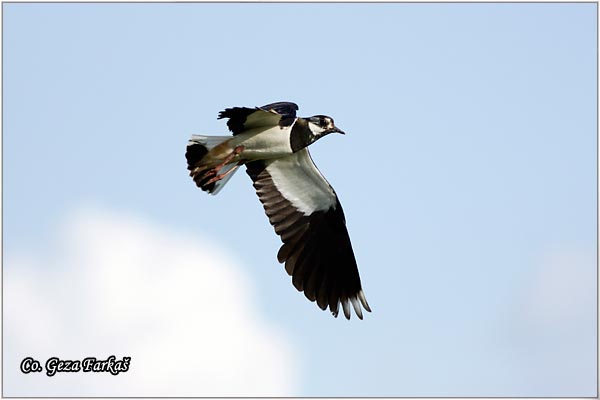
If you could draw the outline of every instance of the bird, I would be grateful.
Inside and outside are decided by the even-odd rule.
[[[307,118],[297,117],[298,104],[290,102],[277,102],[259,107],[237,107],[227,108],[219,113],[217,119],[225,119],[232,136],[214,136],[192,135],[187,144],[186,151],[187,168],[197,187],[210,194],[217,194],[229,180],[240,166],[244,165],[271,224],[283,243],[278,251],[277,258],[291,277],[293,286],[323,310],[328,309],[336,319],[341,305],[345,317],[349,320],[351,315],[350,304],[359,319],[363,319],[362,309],[372,312],[363,291],[356,260],[346,225],[345,216],[337,194],[315,165],[307,147],[331,133],[346,134],[336,127],[332,118],[325,115],[315,115]]]

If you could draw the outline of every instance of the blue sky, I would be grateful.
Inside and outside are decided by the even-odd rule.
[[[143,236],[142,230],[118,223],[129,218],[172,236],[199,243],[191,263],[215,249],[229,257],[227,265],[255,295],[244,306],[256,313],[256,329],[267,339],[273,332],[282,344],[272,354],[288,354],[289,384],[272,390],[304,396],[596,396],[597,46],[596,3],[560,4],[46,4],[3,4],[3,201],[5,290],[20,281],[35,296],[34,286],[71,277],[65,257],[76,254],[89,261],[89,243],[58,245],[62,232],[93,234],[104,217],[115,224],[103,230],[108,241],[120,230]],[[362,321],[334,319],[297,293],[275,256],[280,245],[244,172],[239,172],[215,198],[200,192],[187,175],[184,152],[190,134],[226,134],[226,125],[216,119],[218,111],[230,106],[257,106],[276,101],[293,101],[300,105],[300,115],[329,114],[348,135],[327,137],[310,148],[315,162],[336,190],[344,208],[365,291],[373,312]],[[4,359],[6,394],[27,394],[33,378],[45,380],[49,393],[78,394],[90,378],[82,374],[69,377],[81,386],[60,388],[64,380],[19,375],[11,362],[39,347],[22,340],[14,359]],[[19,319],[5,319],[5,347],[19,331]],[[28,314],[26,306],[4,298],[7,315]],[[79,347],[81,357],[98,351],[92,339]],[[19,275],[25,258],[34,260],[27,280]],[[180,254],[183,245],[174,245],[164,254]],[[75,324],[82,310],[65,312]],[[202,360],[202,352],[190,347],[184,351]],[[209,330],[223,329],[217,315]],[[194,277],[211,283],[211,272]],[[114,347],[128,350],[115,336]],[[165,278],[172,272],[166,255]],[[191,394],[205,395],[201,388],[190,389]],[[93,274],[92,262],[80,266]],[[78,288],[88,280],[72,280]],[[148,327],[135,332],[143,338]],[[148,242],[162,242],[159,235]]]

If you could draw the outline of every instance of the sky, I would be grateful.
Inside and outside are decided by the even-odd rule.
[[[597,5],[593,3],[555,3],[233,4],[3,3],[3,396],[153,395],[220,396],[597,396]],[[343,206],[366,297],[372,309],[363,321],[336,319],[297,292],[276,257],[279,243],[245,173],[239,171],[216,197],[204,194],[187,175],[184,146],[192,134],[227,135],[225,122],[216,119],[219,110],[234,106],[259,106],[277,101],[296,101],[301,116],[328,114],[347,135],[331,135],[311,145],[312,158],[336,191]],[[103,359],[131,357],[131,369],[116,376],[105,373],[22,374],[18,368],[23,358]]]

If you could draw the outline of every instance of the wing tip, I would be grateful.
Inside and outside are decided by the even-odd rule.
[[[363,315],[359,301],[357,297],[351,297],[350,300],[354,309],[355,312],[358,318],[361,320],[363,319]]]
[[[347,298],[342,298],[341,301],[342,306],[344,315],[348,321],[351,317],[349,299]]]
[[[372,312],[372,311],[366,300],[366,298],[363,291],[361,289],[357,294],[351,297],[346,298],[342,298],[337,302],[337,307],[333,308],[330,305],[330,310],[333,316],[337,319],[339,308],[339,303],[341,303],[344,315],[347,320],[351,320],[351,309],[353,309],[355,313],[359,320],[363,320],[364,314],[362,308],[368,312]],[[351,303],[352,308],[350,306]]]
[[[357,295],[357,296],[365,310],[368,312],[372,312],[370,307],[368,303],[364,294],[363,290],[361,289]]]

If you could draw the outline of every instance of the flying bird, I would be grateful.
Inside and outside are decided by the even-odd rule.
[[[306,118],[296,117],[298,106],[290,102],[279,102],[255,108],[239,107],[228,108],[218,114],[218,119],[228,118],[227,125],[233,136],[212,136],[192,135],[187,145],[186,158],[190,175],[198,187],[211,194],[217,194],[241,165],[245,165],[254,187],[270,221],[283,243],[277,254],[278,261],[285,264],[285,268],[297,290],[302,291],[310,301],[315,301],[320,308],[325,310],[329,307],[330,312],[337,318],[340,302],[346,319],[350,319],[350,303],[359,319],[363,318],[362,306],[367,311],[371,311],[362,289],[357,265],[346,226],[345,217],[339,200],[334,190],[316,167],[308,150],[308,146],[330,133],[345,133],[336,127],[332,118],[324,115],[317,115]]]

